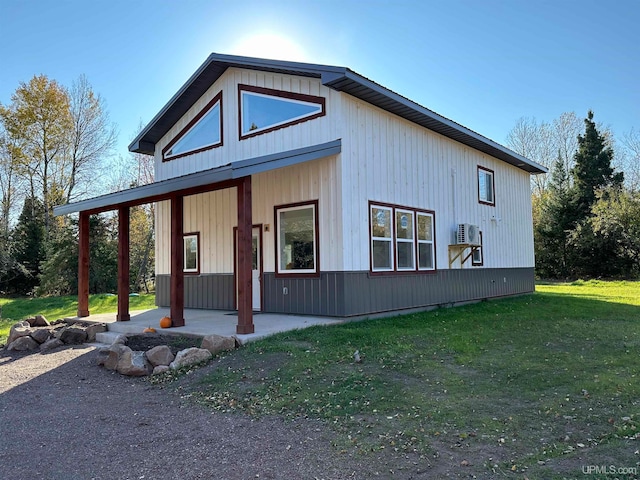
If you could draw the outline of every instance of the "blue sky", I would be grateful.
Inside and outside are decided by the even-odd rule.
[[[640,0],[595,1],[591,0],[395,0],[256,1],[252,0],[0,0],[0,102],[7,104],[20,82],[42,73],[67,86],[84,73],[95,90],[105,99],[111,119],[119,128],[118,155],[124,155],[141,122],[149,122],[211,52],[246,55],[345,66],[421,104],[502,144],[520,116],[534,117],[539,121],[551,121],[563,112],[574,111],[582,118],[593,108],[596,121],[610,127],[617,137],[640,125]]]

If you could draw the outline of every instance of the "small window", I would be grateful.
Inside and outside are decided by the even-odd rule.
[[[494,178],[494,171],[478,166],[478,194],[479,202],[485,204],[491,205],[495,205]]]
[[[413,212],[399,209],[396,209],[396,244],[397,266],[398,270],[415,270],[415,258],[414,254],[415,250],[414,233],[414,217]]]
[[[256,135],[313,119],[325,115],[325,98],[313,96],[245,85],[239,85],[240,121],[240,140]]]
[[[433,229],[434,225],[433,218],[433,214],[428,213],[418,212],[417,217],[418,264],[418,270],[435,270],[434,251],[434,240]]]
[[[371,246],[372,256],[372,271],[391,271],[394,269],[393,256],[393,244],[392,225],[392,209],[387,207],[377,206],[371,206],[371,236],[372,242]]]
[[[277,273],[282,274],[314,274],[318,272],[317,248],[318,242],[318,235],[316,223],[317,203],[309,204],[276,207],[277,235],[277,246],[278,266]]]
[[[472,255],[471,257],[473,266],[483,266],[483,246],[482,248],[483,242],[482,233],[480,230],[479,234],[480,240],[480,246],[477,247],[472,250]]]
[[[190,233],[184,235],[183,239],[184,255],[184,267],[183,271],[186,273],[199,273],[199,233]]]
[[[220,92],[163,150],[163,161],[172,160],[190,154],[196,153],[220,146],[222,143],[222,124],[221,120],[222,102],[222,95]]]

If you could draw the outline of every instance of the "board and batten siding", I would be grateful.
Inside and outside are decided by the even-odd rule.
[[[275,241],[276,229],[273,206],[318,200],[320,267],[323,271],[340,269],[342,264],[342,235],[340,219],[341,203],[341,193],[339,169],[339,156],[331,156],[302,164],[270,171],[252,176],[252,220],[254,225],[263,224],[263,267],[265,272],[275,272]],[[200,232],[200,272],[204,274],[213,273],[232,274],[234,270],[233,227],[237,225],[236,187],[184,197],[184,233]],[[157,203],[156,214],[156,274],[170,274],[170,203],[166,201]]]
[[[167,133],[155,146],[155,174],[158,181],[229,164],[237,161],[324,143],[340,138],[339,112],[342,97],[340,93],[322,85],[319,79],[233,68],[229,68],[194,104],[188,111]],[[303,94],[326,97],[326,115],[312,120],[239,141],[239,121],[238,84],[243,84]],[[162,149],[222,90],[222,99],[223,145],[219,147],[165,162],[162,161]]]
[[[369,220],[368,201],[374,201],[421,209],[434,210],[436,215],[436,256],[438,269],[448,269],[448,245],[453,243],[453,234],[458,223],[469,223],[478,225],[483,233],[484,268],[511,268],[534,267],[531,201],[528,173],[499,160],[412,123],[352,97],[344,97],[342,104],[343,123],[346,127],[342,140],[343,205],[342,220],[344,231],[344,271],[368,271],[370,267]],[[494,207],[478,203],[477,172],[478,165],[494,171],[496,201]],[[468,260],[462,268],[481,268],[472,266]],[[461,268],[458,261],[452,268]]]

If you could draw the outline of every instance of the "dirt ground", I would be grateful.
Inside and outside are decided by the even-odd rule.
[[[355,479],[382,478],[416,479],[445,478],[471,478],[466,470],[439,462],[433,465],[415,458],[382,454],[344,454],[332,446],[333,433],[326,425],[314,420],[285,421],[276,417],[254,419],[245,415],[213,412],[181,398],[174,389],[153,386],[143,379],[125,377],[96,366],[96,349],[87,345],[74,348],[64,348],[45,354],[0,351],[0,478],[21,480],[46,479],[269,479]]]

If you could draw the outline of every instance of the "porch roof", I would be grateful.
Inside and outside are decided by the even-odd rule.
[[[546,173],[546,168],[477,133],[402,96],[345,67],[332,66],[227,55],[212,53],[207,59],[132,142],[129,146],[129,151],[153,155],[155,151],[155,145],[169,130],[225,71],[231,67],[318,78],[327,87],[348,94],[475,149],[502,160],[516,167],[533,174]]]
[[[330,142],[253,158],[236,161],[222,166],[177,177],[72,203],[54,207],[54,215],[63,215],[78,212],[97,213],[116,209],[121,206],[130,206],[157,201],[165,200],[177,194],[188,195],[212,190],[212,185],[217,184],[221,188],[234,186],[237,179],[251,175],[301,163],[341,153],[341,138]]]

